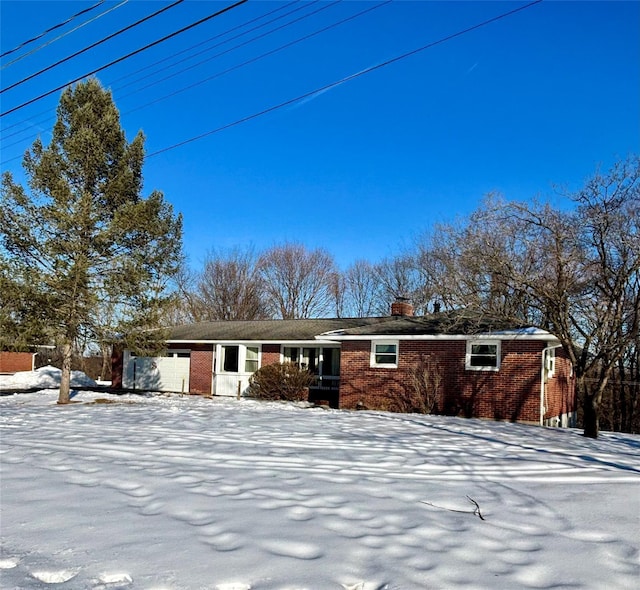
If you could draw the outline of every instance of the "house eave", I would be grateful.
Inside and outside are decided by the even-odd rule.
[[[330,340],[325,338],[315,337],[311,340],[284,340],[280,339],[276,340],[250,340],[246,339],[238,340],[222,339],[212,340],[172,339],[166,340],[166,344],[177,344],[184,345],[188,344],[205,345],[228,344],[234,345],[237,344],[254,344],[297,345],[304,345],[306,344],[315,346],[319,344],[327,344],[325,345],[337,344],[336,340]]]
[[[558,339],[550,333],[494,332],[484,332],[486,333],[464,334],[442,334],[404,335],[400,334],[354,335],[331,335],[331,339],[336,342],[347,341],[399,340],[445,341],[456,340],[482,339],[501,340],[528,340],[559,343]],[[325,335],[321,335],[316,338],[326,337]]]

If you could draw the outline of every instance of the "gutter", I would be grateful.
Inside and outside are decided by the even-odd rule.
[[[546,347],[542,350],[541,361],[541,368],[540,401],[540,417],[539,422],[540,426],[544,426],[544,415],[546,410],[544,401],[545,389],[545,358],[548,351],[554,350],[562,347],[562,344],[558,344],[554,345],[550,345]]]

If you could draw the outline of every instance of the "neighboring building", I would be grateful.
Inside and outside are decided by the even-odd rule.
[[[35,360],[37,353],[24,352],[0,351],[0,374],[10,374],[23,371],[31,371],[35,369]]]
[[[114,352],[112,380],[115,388],[186,392],[209,395],[238,396],[245,392],[252,372],[267,364],[290,361],[310,370],[318,378],[310,391],[310,401],[323,401],[338,409],[399,409],[398,401],[412,393],[414,375],[426,370],[437,395],[434,409],[437,413],[569,427],[575,423],[576,403],[572,367],[558,340],[548,332],[539,329],[508,326],[481,318],[471,318],[462,313],[441,313],[414,318],[411,306],[404,302],[395,302],[389,317],[207,322],[173,328],[167,344],[167,353],[161,357],[136,357],[128,350]]]

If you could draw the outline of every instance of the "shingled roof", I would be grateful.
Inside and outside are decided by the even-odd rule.
[[[170,331],[169,341],[210,341],[214,342],[229,341],[258,341],[262,342],[309,341],[319,338],[328,340],[345,336],[375,336],[447,335],[470,335],[522,329],[522,326],[461,311],[432,314],[427,316],[397,316],[358,318],[335,318],[237,321],[222,321],[204,322],[173,327]]]
[[[396,336],[429,335],[471,335],[514,330],[521,330],[524,326],[464,311],[435,313],[427,316],[392,316],[374,324],[354,326],[346,328],[333,336],[379,336],[383,335]]]
[[[384,318],[329,318],[309,319],[234,321],[224,321],[202,322],[174,327],[170,330],[169,341],[263,341],[292,341],[313,340],[318,335],[329,332],[346,330],[352,328],[369,326],[389,319]]]

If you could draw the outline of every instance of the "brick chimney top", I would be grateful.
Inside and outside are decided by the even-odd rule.
[[[397,297],[395,301],[391,304],[391,316],[414,316],[414,309],[408,298],[402,297]]]

